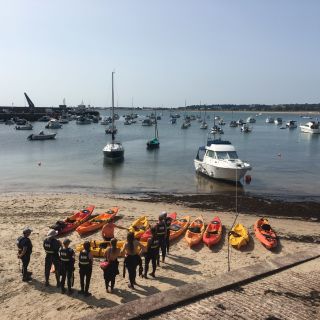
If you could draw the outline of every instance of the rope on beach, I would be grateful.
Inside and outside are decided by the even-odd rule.
[[[232,225],[230,231],[233,228],[237,220],[239,215],[238,208],[238,190],[237,173],[237,166],[236,168],[236,194],[235,209],[236,213],[235,218]],[[228,273],[231,269],[231,258],[230,241],[230,237],[228,232],[228,234],[228,268]]]

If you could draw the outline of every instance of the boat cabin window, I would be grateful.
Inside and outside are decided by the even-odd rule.
[[[208,150],[207,151],[207,155],[206,153],[207,156],[212,158],[216,158],[215,153],[214,151]]]
[[[227,159],[231,159],[231,160],[235,159],[239,159],[238,158],[236,151],[217,151],[216,153],[216,157],[221,160]]]

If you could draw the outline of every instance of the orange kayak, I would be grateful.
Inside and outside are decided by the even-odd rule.
[[[105,213],[101,214],[93,218],[79,226],[76,230],[80,235],[97,230],[103,227],[108,221],[110,219],[114,218],[117,213],[118,213],[119,209],[118,207],[114,207],[110,209]]]
[[[175,239],[182,235],[188,227],[190,223],[190,216],[184,216],[183,218],[177,219],[172,220],[170,227],[170,241]]]
[[[79,211],[71,216],[67,218],[63,221],[58,221],[52,226],[50,228],[55,230],[58,231],[58,234],[64,234],[69,232],[75,229],[80,225],[89,219],[94,210],[95,206],[94,205],[90,205],[85,209]]]
[[[275,232],[271,227],[268,220],[264,218],[260,218],[262,219],[257,220],[254,226],[255,235],[260,242],[268,249],[271,249],[277,246],[278,242],[277,240],[277,236]]]
[[[201,242],[205,230],[205,226],[202,215],[200,216],[194,220],[190,225],[187,230],[185,236],[185,238],[188,243],[190,247],[197,244]]]
[[[221,221],[219,217],[215,217],[208,225],[203,235],[203,242],[209,247],[217,243],[221,240],[222,230],[222,225]]]

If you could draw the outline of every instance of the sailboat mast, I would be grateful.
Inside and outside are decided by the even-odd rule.
[[[112,72],[112,143],[114,143],[114,72]]]

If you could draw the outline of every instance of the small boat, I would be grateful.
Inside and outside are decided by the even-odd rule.
[[[203,120],[200,126],[200,129],[204,129],[204,130],[208,128],[208,125],[205,120]]]
[[[16,125],[20,126],[25,125],[29,122],[25,119],[19,119],[19,118],[15,120]]]
[[[117,132],[117,130],[114,123],[115,122],[114,103],[114,72],[112,72],[112,120],[112,124],[109,128],[105,130],[106,134],[111,134],[112,138],[111,142],[106,144],[106,145],[103,149],[104,159],[105,161],[111,163],[122,162],[124,159],[124,148],[121,142],[117,141],[115,141],[115,136]]]
[[[266,123],[274,123],[274,118],[272,117],[267,117],[266,119]]]
[[[124,125],[131,125],[132,124],[132,120],[128,119],[127,118],[124,122]]]
[[[300,124],[300,128],[301,132],[306,133],[316,134],[320,134],[320,123],[315,121],[310,121],[305,124],[301,125]]]
[[[248,124],[244,124],[242,125],[240,130],[242,131],[240,132],[246,133],[250,133],[252,130],[251,126],[250,128]]]
[[[209,247],[210,247],[215,244],[216,244],[221,240],[222,232],[222,225],[221,221],[219,217],[214,217],[213,219],[208,225],[203,235],[203,242]]]
[[[157,120],[155,120],[155,136],[151,141],[150,139],[147,143],[147,149],[149,150],[158,149],[160,147],[160,143],[159,138],[157,124]]]
[[[104,257],[107,249],[110,247],[111,247],[111,245],[110,241],[98,240],[91,240],[90,243],[90,252],[93,256],[94,257]],[[77,252],[81,252],[84,249],[83,244],[83,243],[76,245],[76,250]],[[121,250],[123,247],[125,243],[125,241],[120,241],[117,241],[117,248]],[[124,257],[125,253],[124,253],[120,256],[123,257]]]
[[[232,120],[229,125],[231,127],[237,127],[238,126],[236,121],[234,120]]]
[[[177,118],[171,116],[170,119],[170,123],[172,124],[176,124],[176,120]]]
[[[38,134],[32,134],[27,137],[28,140],[50,140],[55,139],[56,135],[56,133],[50,134],[46,134],[42,131]]]
[[[298,128],[297,127],[297,121],[293,120],[289,120],[286,124],[286,127],[290,129]]]
[[[191,126],[191,122],[186,120],[186,121],[183,122],[181,126],[181,129],[186,129],[190,127]]]
[[[260,242],[268,249],[271,249],[276,247],[278,243],[277,239],[277,235],[271,227],[268,220],[264,218],[260,218],[262,219],[257,220],[254,225],[254,229],[255,235]]]
[[[62,128],[62,124],[57,120],[56,119],[52,119],[46,124],[45,128],[48,129],[58,129]]]
[[[82,224],[78,227],[77,226],[76,230],[79,234],[80,235],[97,230],[101,228],[107,223],[109,219],[111,219],[115,217],[119,210],[119,208],[117,207],[113,207],[106,212],[102,214],[100,214]]]
[[[68,124],[69,122],[68,118],[64,116],[65,117],[60,117],[58,121],[59,121],[60,124]]]
[[[276,125],[282,125],[283,121],[282,118],[278,117],[277,117],[274,122]]]
[[[50,119],[50,116],[46,115],[42,116],[37,120],[40,122],[46,122],[50,121],[51,117]]]
[[[218,115],[214,117],[214,120],[220,120],[220,115],[219,117]]]
[[[229,233],[229,241],[232,246],[238,249],[239,249],[242,247],[247,245],[249,241],[249,235],[248,230],[241,224],[239,223],[235,225]]]
[[[251,165],[239,159],[236,151],[234,147],[230,141],[218,139],[214,139],[207,142],[207,146],[203,146],[199,148],[196,158],[194,161],[195,171],[201,173],[215,179],[218,179],[230,181],[238,181],[245,175],[247,171],[252,169]],[[202,155],[203,151],[204,153],[203,158]]]
[[[18,125],[14,128],[17,130],[32,130],[33,128],[32,124],[28,123],[24,125]]]
[[[237,126],[242,126],[245,122],[241,119],[240,119],[236,121]]]
[[[220,119],[218,123],[221,127],[222,126],[226,124],[224,120],[222,119]]]
[[[133,232],[136,239],[140,239],[140,238],[146,231],[150,226],[149,222],[146,216],[141,216],[143,217],[140,217],[133,222],[129,228],[129,232]]]
[[[67,218],[63,221],[57,221],[55,225],[51,226],[51,228],[57,231],[59,235],[62,234],[69,232],[75,229],[80,225],[88,220],[93,212],[95,207],[94,205],[90,205],[85,209],[81,210],[78,212]]]
[[[194,220],[189,226],[186,232],[185,237],[186,240],[190,247],[197,244],[201,242],[205,230],[205,226],[202,215],[200,216]]]
[[[254,117],[250,116],[246,119],[246,123],[255,123],[256,121],[256,119]]]
[[[152,126],[152,120],[149,118],[147,118],[142,121],[142,126]]]
[[[107,125],[111,123],[112,123],[112,118],[110,117],[104,117],[100,123],[102,125]]]
[[[90,121],[92,120],[84,116],[78,116],[76,122],[76,124],[80,125],[84,125],[91,124],[92,121]]]
[[[222,128],[216,125],[214,125],[211,129],[211,134],[224,134],[224,132]]]

